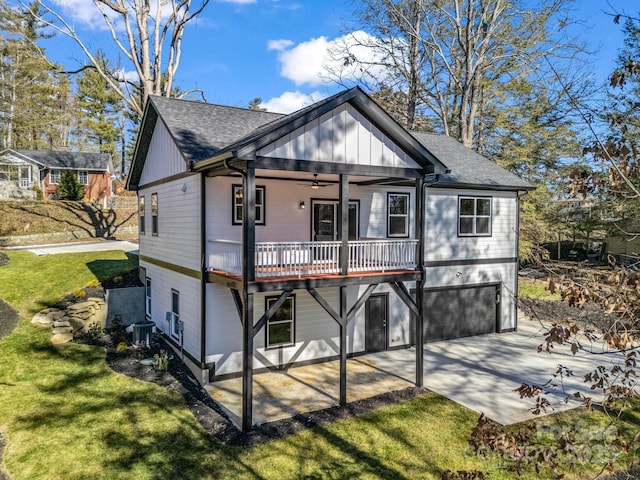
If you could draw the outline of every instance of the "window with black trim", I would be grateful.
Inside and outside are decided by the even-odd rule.
[[[141,235],[145,235],[145,197],[140,195],[139,200],[139,231]]]
[[[151,298],[152,294],[151,285],[151,279],[148,277],[146,277],[145,282],[145,312],[146,316],[150,318],[151,316]]]
[[[295,344],[295,296],[293,295],[288,297],[280,307],[268,321],[266,327],[266,348],[273,348],[278,347],[291,346]],[[276,302],[279,297],[266,297],[266,311]]]
[[[387,193],[387,213],[388,217],[387,228],[387,237],[402,237],[407,238],[409,235],[409,201],[410,197],[408,193]]]
[[[158,197],[157,193],[151,193],[151,205],[152,227],[152,235],[158,235]]]
[[[182,329],[180,319],[179,297],[179,292],[172,289],[171,292],[171,307],[170,330],[171,334],[175,339],[180,339]]]
[[[243,190],[242,185],[236,184],[232,184],[232,225],[241,225],[243,220]],[[260,185],[255,187],[256,191],[255,198],[255,225],[265,225],[265,186]]]
[[[458,232],[460,236],[491,236],[492,211],[492,197],[459,197],[459,211]]]

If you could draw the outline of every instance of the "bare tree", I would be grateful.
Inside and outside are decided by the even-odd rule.
[[[83,40],[70,21],[52,7],[43,4],[44,12],[40,20],[50,27],[74,40],[86,56],[90,64],[104,79],[111,88],[120,95],[132,113],[141,117],[148,95],[175,96],[176,91],[173,85],[176,72],[180,63],[182,40],[186,25],[203,11],[210,0],[202,0],[194,7],[191,0],[172,0],[151,2],[147,0],[91,0],[101,15],[114,43],[133,67],[138,77],[136,82],[126,78],[123,70],[112,71],[105,68],[107,64],[88,48],[88,44]],[[194,91],[179,92],[179,96],[186,96]]]
[[[566,26],[565,12],[569,0],[544,0],[533,5],[519,0],[444,0],[436,1],[414,0],[363,0],[356,5],[359,25],[368,35],[356,34],[346,37],[345,42],[331,53],[346,68],[358,67],[359,81],[375,89],[389,87],[406,93],[406,127],[413,128],[416,112],[421,109],[438,119],[442,131],[447,135],[457,137],[468,147],[474,146],[483,112],[493,105],[508,104],[500,88],[501,84],[519,76],[529,77],[540,68],[539,60],[547,55],[573,55],[580,49],[572,39],[556,40],[554,36]],[[344,71],[331,71],[332,78],[344,78]]]

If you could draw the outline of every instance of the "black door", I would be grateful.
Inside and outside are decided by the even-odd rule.
[[[371,295],[367,300],[365,306],[366,336],[366,352],[371,353],[386,350],[387,346],[387,295],[383,294]]]
[[[424,291],[424,338],[425,342],[492,333],[497,331],[499,306],[499,286],[495,285],[474,286],[442,290]]]

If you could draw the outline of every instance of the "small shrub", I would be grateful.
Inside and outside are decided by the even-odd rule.
[[[117,314],[118,315],[115,315],[111,322],[111,329],[114,330],[119,330],[123,328],[123,324],[121,315]]]
[[[86,294],[85,290],[81,289],[78,289],[74,291],[73,295],[77,298],[83,298],[87,295]]]
[[[35,186],[32,186],[32,192],[33,190],[36,194],[36,199],[40,201],[44,200],[44,196],[42,191],[37,185],[33,185]]]
[[[96,279],[94,279],[89,282],[88,282],[86,286],[89,287],[96,287],[100,285],[100,281]]]
[[[102,328],[99,324],[92,322],[89,326],[89,328],[87,334],[90,339],[95,340],[101,337],[103,333],[103,329]]]
[[[123,283],[123,277],[119,275],[114,277],[113,278],[113,283],[117,285],[119,285]]]
[[[123,352],[127,350],[128,348],[128,346],[126,342],[120,342],[117,344],[116,351],[118,354]]]
[[[166,350],[162,349],[159,353],[154,355],[155,369],[159,371],[166,371],[168,368],[169,358],[169,354]]]

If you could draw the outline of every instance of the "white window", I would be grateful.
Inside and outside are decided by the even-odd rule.
[[[234,225],[241,225],[243,218],[243,190],[242,185],[234,184],[232,187],[232,208],[233,212],[232,223]],[[255,225],[265,225],[265,186],[256,186],[255,203]]]
[[[491,197],[459,197],[459,214],[458,231],[460,236],[491,236],[491,215],[492,210],[491,205],[492,201]]]
[[[49,183],[53,185],[56,185],[59,181],[60,177],[62,173],[62,170],[58,169],[51,169],[49,173]]]
[[[407,238],[409,235],[409,193],[388,193],[387,198],[387,210],[388,214],[387,231],[387,237],[402,237]]]
[[[177,339],[180,339],[182,331],[182,327],[180,319],[179,308],[179,292],[175,290],[171,290],[172,304],[172,308],[170,317],[170,328],[171,336]]]
[[[291,346],[295,344],[295,296],[289,296],[269,320],[266,326],[266,348],[270,348],[287,346]],[[278,297],[266,297],[266,311],[277,301]]]
[[[151,316],[151,298],[152,294],[151,285],[151,279],[148,277],[146,277],[145,286],[145,312],[146,316],[150,318]]]
[[[78,177],[78,182],[83,185],[87,185],[88,183],[88,172],[86,171],[78,171],[77,175]]]

